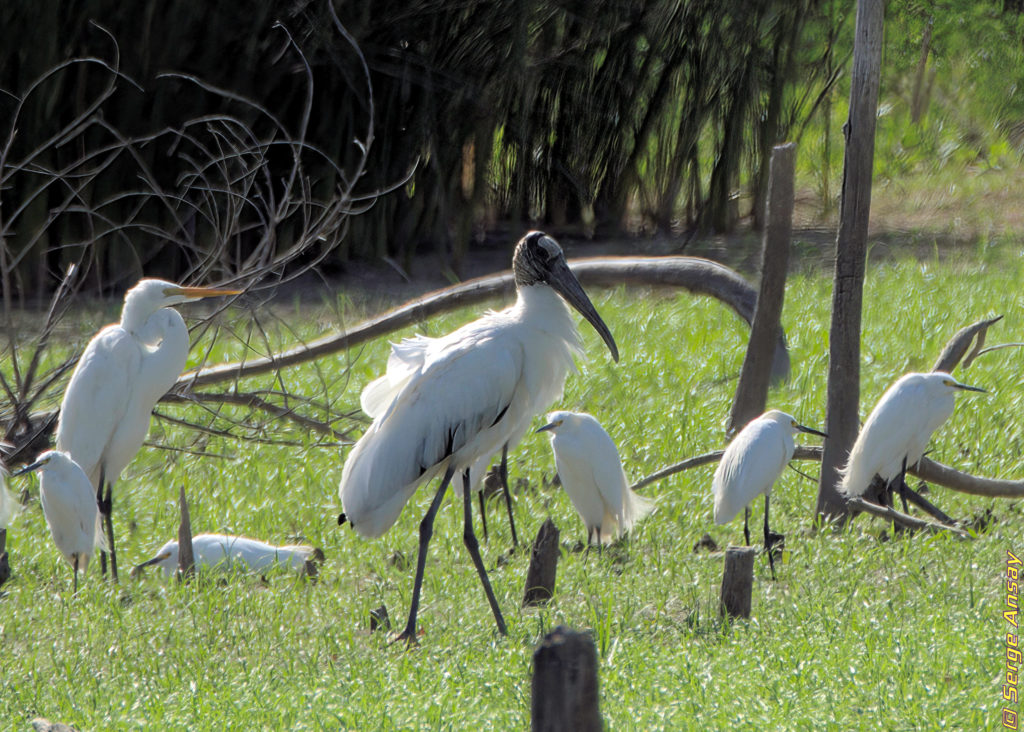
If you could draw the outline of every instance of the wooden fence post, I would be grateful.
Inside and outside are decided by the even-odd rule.
[[[588,732],[602,730],[602,724],[599,709],[597,654],[593,640],[590,635],[559,626],[545,637],[534,652],[534,672],[532,684],[531,728],[533,732]]]
[[[180,503],[181,519],[178,532],[179,555],[178,574],[179,578],[188,578],[195,574],[192,536],[189,511],[183,484],[180,489]]]
[[[729,547],[725,552],[724,568],[720,594],[720,614],[735,617],[749,618],[751,610],[751,604],[754,560],[756,551],[753,547]]]
[[[557,564],[560,554],[559,541],[560,531],[549,517],[542,525],[533,544],[530,563],[527,572],[522,606],[536,606],[547,602],[553,595],[556,577]]]

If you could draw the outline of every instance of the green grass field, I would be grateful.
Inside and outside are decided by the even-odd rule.
[[[144,559],[176,532],[178,487],[189,493],[194,531],[226,531],[281,543],[299,533],[328,555],[318,584],[279,571],[262,580],[240,574],[177,585],[154,574],[113,587],[92,566],[77,597],[44,523],[34,477],[11,481],[33,497],[7,537],[15,573],[0,600],[0,729],[24,729],[37,714],[87,730],[354,729],[526,729],[529,724],[531,657],[539,638],[558,624],[593,631],[599,653],[602,714],[608,729],[998,729],[1008,624],[1002,619],[1006,551],[1024,552],[1024,519],[1018,504],[934,489],[932,499],[953,516],[966,517],[991,509],[996,520],[973,541],[921,535],[881,541],[886,525],[861,517],[839,535],[812,527],[816,484],[787,470],[773,492],[773,528],[786,534],[789,557],[772,583],[764,556],[757,557],[752,620],[726,624],[716,613],[722,559],[691,551],[706,530],[722,545],[742,542],[742,525],[713,526],[709,491],[713,466],[686,472],[649,487],[658,507],[624,542],[599,556],[570,550],[585,533],[565,494],[546,485],[555,472],[547,437],[530,434],[510,455],[511,481],[525,480],[514,507],[520,533],[530,540],[549,515],[560,526],[564,548],[553,602],[542,610],[519,610],[528,556],[522,553],[497,566],[511,539],[498,502],[490,504],[491,538],[482,551],[510,631],[500,638],[462,543],[461,510],[449,495],[439,514],[428,560],[420,614],[421,644],[411,652],[368,630],[369,611],[384,602],[399,627],[408,609],[413,571],[389,561],[396,551],[414,560],[418,525],[434,490],[421,488],[388,535],[371,542],[337,526],[337,486],[347,448],[261,446],[209,438],[205,448],[229,460],[144,448],[115,488],[115,520],[122,568]],[[717,302],[672,292],[593,292],[596,304],[619,341],[623,359],[615,366],[592,330],[584,329],[587,354],[557,407],[593,412],[614,437],[633,480],[686,457],[719,448],[745,348],[746,326]],[[988,342],[1024,340],[1021,251],[1005,241],[997,248],[935,249],[921,259],[890,258],[869,264],[863,334],[862,419],[887,386],[906,370],[927,370],[954,331],[982,317],[1003,313]],[[953,418],[934,436],[934,458],[987,477],[1022,475],[1022,350],[1006,350],[983,356],[959,377],[992,393],[960,397]],[[831,273],[799,265],[789,281],[784,317],[793,363],[793,379],[768,399],[809,426],[823,426]],[[316,392],[325,382],[348,386],[341,399],[355,407],[360,388],[385,366],[386,343],[288,375],[293,390]],[[437,334],[474,316],[468,310],[424,325]],[[168,423],[154,424],[166,443],[187,443]],[[816,477],[816,463],[798,467]]]

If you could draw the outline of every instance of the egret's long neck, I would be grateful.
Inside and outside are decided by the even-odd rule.
[[[522,313],[523,320],[539,330],[556,335],[575,347],[579,346],[579,335],[573,319],[565,302],[550,286],[543,284],[518,287],[517,301],[514,307]]]
[[[153,393],[149,396],[154,402],[165,394],[178,379],[186,363],[190,343],[188,330],[181,315],[172,308],[162,308],[148,318],[140,330],[134,334],[143,345],[144,351],[145,368],[150,377],[146,383],[152,387]]]

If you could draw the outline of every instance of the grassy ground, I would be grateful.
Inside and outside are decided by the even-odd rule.
[[[498,565],[511,540],[496,503],[491,504],[492,536],[483,553],[510,631],[500,639],[461,540],[461,512],[449,496],[438,517],[428,562],[420,618],[421,646],[408,653],[367,629],[370,610],[385,602],[397,625],[407,612],[413,573],[393,556],[415,557],[418,525],[433,491],[421,489],[385,538],[370,542],[336,526],[338,483],[346,450],[209,442],[207,449],[231,459],[208,459],[144,448],[115,491],[115,515],[122,566],[143,560],[176,531],[178,488],[189,491],[194,530],[241,533],[280,543],[299,533],[328,554],[318,585],[282,572],[262,580],[241,575],[180,585],[153,575],[112,588],[93,567],[77,597],[70,595],[70,574],[50,541],[37,499],[16,521],[7,540],[15,572],[0,603],[0,728],[23,729],[38,714],[84,729],[523,729],[529,725],[531,654],[540,637],[558,624],[592,630],[599,650],[602,713],[608,729],[993,729],[999,727],[1006,624],[1002,617],[1006,551],[1024,552],[1024,519],[1017,504],[934,490],[933,499],[948,512],[963,517],[992,508],[996,521],[971,542],[924,535],[882,541],[885,525],[861,518],[840,535],[812,530],[815,484],[787,470],[773,494],[773,525],[787,535],[788,560],[772,583],[763,556],[756,563],[753,613],[750,622],[723,623],[716,614],[722,559],[690,551],[705,530],[723,544],[742,542],[742,525],[712,525],[709,466],[651,485],[658,509],[625,541],[600,556],[571,550],[584,532],[564,493],[546,485],[555,470],[546,437],[530,435],[512,454],[511,477],[520,482],[515,508],[520,534],[531,539],[548,515],[561,527],[564,546],[554,601],[545,610],[519,610],[528,557],[521,553]],[[629,475],[636,479],[672,462],[719,447],[745,345],[746,327],[714,301],[669,293],[597,292],[595,301],[618,339],[623,360],[614,366],[593,331],[585,333],[588,358],[569,382],[560,407],[591,411],[616,438]],[[907,370],[927,368],[956,329],[987,315],[1006,313],[988,341],[1023,340],[1024,270],[1016,245],[1004,241],[997,250],[973,247],[880,261],[869,268],[863,336],[862,417],[893,380]],[[935,458],[985,476],[1021,476],[1020,350],[987,354],[959,377],[992,393],[962,397],[951,420],[932,440]],[[827,272],[798,266],[789,283],[784,318],[793,358],[793,379],[769,400],[811,426],[823,425],[831,282]],[[292,388],[347,382],[346,399],[355,405],[359,389],[384,366],[386,343],[367,346],[352,365],[340,358],[293,376]],[[426,325],[435,334],[473,316],[466,311]],[[35,479],[16,479],[15,486],[36,495]]]

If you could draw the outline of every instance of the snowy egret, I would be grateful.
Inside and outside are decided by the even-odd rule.
[[[600,545],[627,531],[653,509],[654,502],[630,490],[615,442],[592,414],[557,411],[547,415],[548,423],[539,428],[537,432],[549,431],[557,470],[563,487],[586,527],[588,550],[592,540]]]
[[[945,422],[954,410],[956,391],[964,390],[985,393],[984,389],[963,384],[946,372],[906,373],[884,393],[864,424],[851,450],[847,463],[841,470],[841,491],[851,496],[863,496],[874,483],[876,475],[884,483],[877,497],[881,505],[891,505],[893,492],[898,489],[906,512],[908,494],[917,501],[927,503],[905,484],[905,471],[919,462],[934,431]],[[948,521],[947,517],[939,511],[938,519]],[[928,504],[933,514],[938,510]]]
[[[779,410],[772,409],[752,420],[738,433],[726,449],[713,477],[714,521],[720,525],[728,523],[743,509],[744,513],[744,533],[746,544],[750,544],[749,520],[750,512],[749,504],[759,495],[764,494],[764,540],[773,579],[775,575],[772,547],[774,540],[769,528],[769,505],[771,488],[792,457],[795,447],[794,436],[797,431],[827,437],[824,433],[799,424],[794,417]]]
[[[186,287],[158,279],[143,279],[126,293],[120,322],[105,327],[93,337],[80,358],[66,389],[61,406],[56,438],[56,449],[67,452],[79,464],[93,486],[100,511],[106,523],[112,575],[117,581],[117,569],[112,520],[112,485],[144,443],[154,405],[176,382],[186,363],[189,346],[188,330],[181,316],[169,306],[213,296],[239,294],[239,290]],[[101,555],[102,568],[106,568],[105,556]]]
[[[77,580],[79,569],[85,574],[90,559],[98,548],[103,550],[105,543],[100,516],[92,485],[81,467],[65,452],[50,450],[39,455],[36,461],[15,473],[19,475],[38,470],[40,474],[40,497],[44,516],[56,546],[73,570],[74,580],[74,591],[77,592]]]
[[[253,572],[260,573],[279,565],[302,571],[309,560],[323,561],[323,552],[313,547],[302,545],[275,546],[252,538],[212,533],[195,535],[192,539],[194,558],[197,567],[215,567],[228,568],[234,564],[243,565]],[[153,558],[136,565],[131,574],[136,577],[144,567],[157,566],[163,569],[165,576],[170,576],[177,571],[179,560],[179,543],[175,539],[166,543]]]
[[[6,477],[6,470],[0,466],[0,529],[6,529],[14,518],[20,511],[21,506],[17,499],[10,491],[7,486]]]
[[[506,634],[505,624],[487,577],[472,526],[470,493],[472,467],[523,436],[532,418],[561,395],[574,355],[581,351],[580,337],[563,298],[586,318],[601,335],[616,361],[619,355],[613,337],[568,266],[557,241],[536,230],[519,240],[512,258],[517,301],[505,310],[489,313],[441,338],[416,338],[393,347],[384,381],[378,380],[362,401],[368,413],[377,416],[345,461],[339,492],[345,517],[362,536],[379,537],[391,527],[418,486],[441,474],[442,481],[421,524],[418,559],[408,622],[398,638],[414,644],[418,606],[427,551],[436,513],[453,476],[462,473],[464,542],[476,568],[500,633]]]

